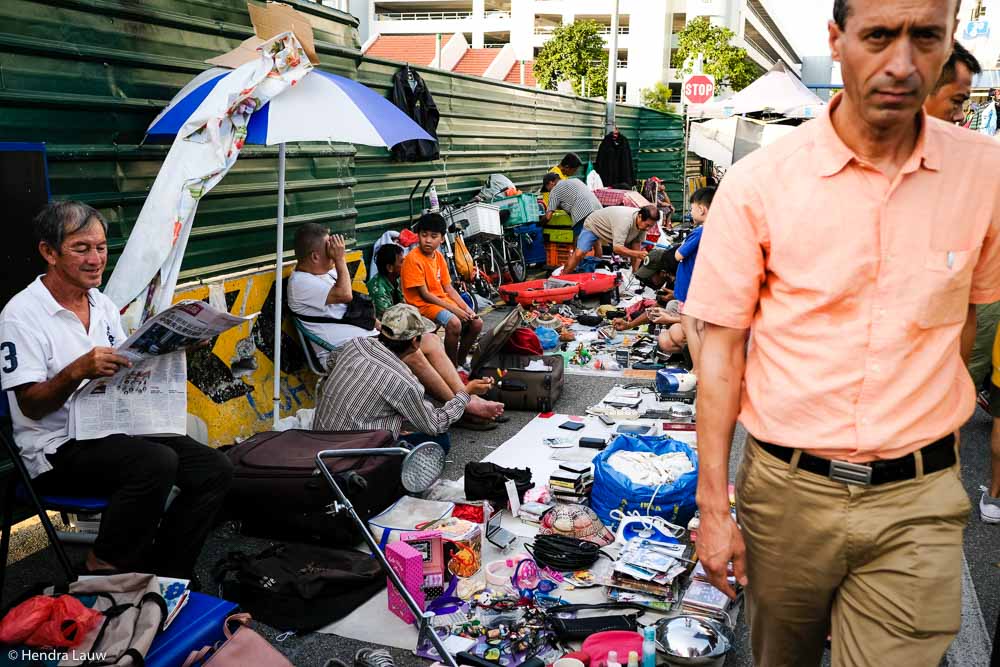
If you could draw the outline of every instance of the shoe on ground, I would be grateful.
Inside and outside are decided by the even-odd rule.
[[[989,495],[987,487],[981,486],[980,488],[982,495],[979,503],[980,515],[982,522],[990,524],[1000,524],[1000,499],[993,498]]]
[[[989,390],[981,390],[977,395],[977,405],[987,412],[990,412]]]
[[[365,648],[357,651],[354,658],[354,667],[395,667],[395,664],[389,651],[385,649],[379,649]]]

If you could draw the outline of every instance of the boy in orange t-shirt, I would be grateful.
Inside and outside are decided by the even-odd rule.
[[[406,302],[417,307],[422,315],[445,327],[445,351],[457,367],[465,364],[469,351],[482,330],[482,320],[465,302],[452,285],[446,261],[438,249],[443,242],[447,227],[444,218],[438,213],[427,213],[421,217],[415,228],[419,238],[418,247],[411,251],[404,259],[401,276],[401,284]]]

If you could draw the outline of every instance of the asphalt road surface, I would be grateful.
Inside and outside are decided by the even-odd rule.
[[[966,580],[964,590],[962,630],[943,663],[952,667],[984,667],[989,664],[989,654],[994,625],[1000,608],[1000,526],[983,525],[978,516],[979,485],[988,483],[990,459],[989,448],[990,418],[980,409],[962,431],[962,462],[963,478],[974,508],[965,535]],[[36,521],[21,524],[13,535],[3,598],[4,605],[34,584],[58,579],[59,571],[40,526]],[[261,631],[296,665],[325,665],[329,658],[340,658],[350,663],[354,653],[364,643],[316,633],[276,640],[280,633],[271,628],[261,627]],[[453,431],[453,445],[445,478],[456,479],[461,476],[465,463],[480,460],[520,430],[535,415],[522,412],[510,413],[511,421],[490,432]],[[211,566],[230,550],[258,551],[269,542],[239,535],[232,524],[223,524],[213,532],[199,561],[199,576],[210,593]],[[615,383],[614,379],[569,375],[558,408],[561,413],[579,414],[600,400]],[[749,652],[746,628],[741,625],[737,628],[737,644],[725,663],[728,667],[753,665]],[[397,665],[409,667],[428,664],[405,651],[392,649]],[[739,431],[734,440],[733,461],[739,460],[744,434]],[[70,557],[81,563],[85,553],[83,548],[70,546]]]

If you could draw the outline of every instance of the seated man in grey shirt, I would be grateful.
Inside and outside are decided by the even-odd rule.
[[[437,325],[421,316],[416,307],[406,304],[398,304],[384,311],[378,336],[353,338],[344,344],[328,377],[323,383],[318,399],[313,429],[327,431],[364,430],[389,430],[397,439],[401,436],[405,423],[411,425],[419,434],[403,437],[416,443],[434,439],[448,449],[447,430],[463,416],[472,395],[482,395],[492,387],[492,379],[474,379],[439,409],[424,399],[425,389],[402,359],[419,350],[421,336],[434,330]]]

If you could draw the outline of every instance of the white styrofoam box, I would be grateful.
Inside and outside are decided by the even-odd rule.
[[[473,238],[479,236],[503,237],[503,229],[500,221],[499,206],[478,203],[465,206],[455,211],[452,218],[456,221],[466,220],[468,224],[463,235],[467,238]]]

